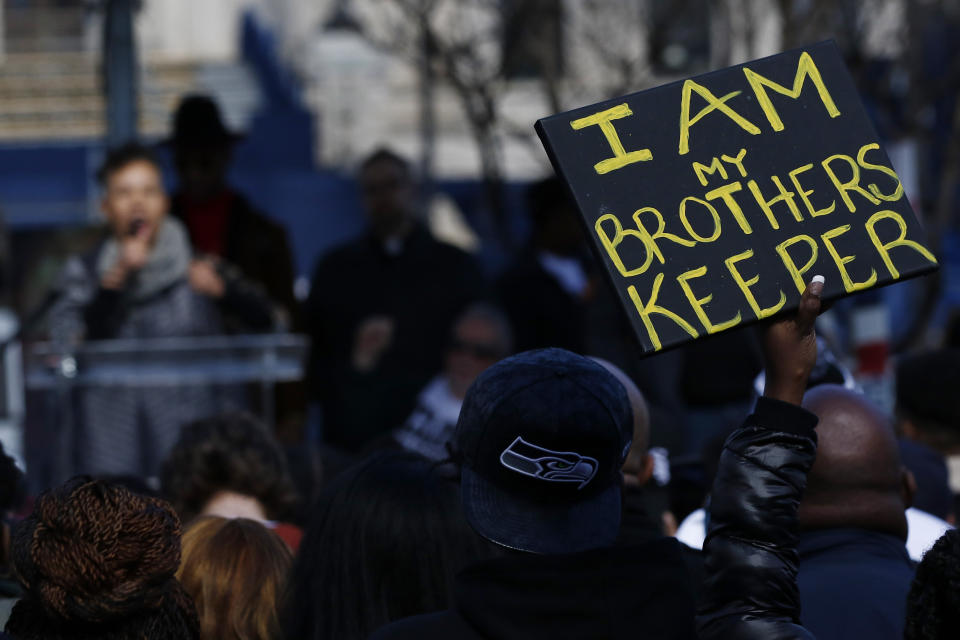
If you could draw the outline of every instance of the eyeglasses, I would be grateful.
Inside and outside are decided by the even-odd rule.
[[[455,339],[448,343],[448,350],[464,353],[478,359],[500,360],[501,355],[501,350],[492,345],[477,343]]]

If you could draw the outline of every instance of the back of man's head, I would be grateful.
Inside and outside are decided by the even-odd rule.
[[[818,416],[817,436],[818,440],[816,461],[808,477],[807,486],[799,511],[801,529],[860,528],[893,534],[906,540],[907,527],[904,512],[911,500],[906,472],[901,463],[897,442],[890,421],[861,394],[835,385],[822,385],[807,392],[803,406]]]
[[[467,519],[478,533],[497,544],[520,551],[551,554],[572,553],[611,545],[619,532],[621,467],[631,446],[633,427],[631,410],[623,384],[597,363],[559,348],[525,352],[504,360],[486,370],[467,391],[454,440],[462,459],[462,502]]]
[[[590,358],[600,364],[622,384],[626,393],[631,408],[633,429],[633,438],[631,446],[623,466],[624,481],[625,487],[634,487],[643,486],[649,478],[653,470],[653,461],[648,452],[650,433],[650,411],[643,394],[634,381],[620,368],[608,361],[597,357]]]

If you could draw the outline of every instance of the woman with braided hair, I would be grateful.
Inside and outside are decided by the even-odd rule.
[[[906,640],[944,640],[957,637],[960,632],[960,530],[950,530],[942,536],[924,556],[917,569],[907,600],[906,626],[904,636]]]
[[[11,556],[25,594],[15,606],[5,630],[18,640],[68,640],[81,639],[118,640],[199,640],[199,627],[193,602],[174,576],[180,562],[181,526],[178,517],[165,501],[136,494],[116,485],[80,476],[40,496],[31,515],[14,529]]]

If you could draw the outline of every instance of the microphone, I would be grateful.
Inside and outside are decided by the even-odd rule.
[[[137,218],[131,222],[127,231],[127,237],[133,237],[137,236],[140,231],[146,223],[143,219]]]

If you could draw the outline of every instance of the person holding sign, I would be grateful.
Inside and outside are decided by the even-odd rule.
[[[817,450],[817,416],[800,407],[817,354],[814,322],[820,310],[824,279],[816,275],[804,292],[797,314],[768,325],[762,338],[766,375],[765,389],[752,416],[727,439],[714,482],[710,525],[704,549],[706,575],[703,593],[698,606],[698,630],[700,638],[814,638],[799,622],[800,606],[796,582],[796,532],[798,525],[798,509]]]
[[[880,145],[836,47],[829,41],[539,120],[536,127],[555,169],[574,194],[586,230],[645,352],[649,354],[777,316],[799,312],[798,323],[779,322],[767,334],[765,356],[768,366],[766,395],[796,405],[801,401],[807,373],[804,345],[813,366],[811,296],[831,300],[933,271],[937,266],[894,169]],[[703,637],[809,637],[782,594],[795,593],[796,585],[780,580],[796,571],[776,549],[793,545],[797,500],[813,458],[815,416],[801,412],[785,423],[797,440],[787,456],[773,438],[755,445],[751,430],[740,430],[730,437],[714,490],[711,529],[707,542],[707,596],[702,604],[700,630]],[[763,481],[788,483],[790,490],[776,495],[794,501],[759,545],[748,539],[761,514],[751,513],[750,491]],[[869,512],[876,518],[896,512],[884,532],[902,523],[904,502],[883,496],[892,507]],[[898,633],[896,610],[892,608],[874,623]],[[830,425],[840,405],[816,405]],[[785,369],[771,369],[781,358],[794,364]],[[817,285],[806,286],[813,273],[824,274]],[[823,468],[813,475],[815,488],[822,485]],[[772,610],[782,614],[770,621],[762,614]],[[816,520],[808,507],[800,520]],[[797,336],[784,327],[806,327]],[[889,472],[889,465],[878,465],[874,473]],[[771,406],[762,398],[757,413]],[[770,461],[781,473],[772,478]],[[846,509],[849,518],[861,511]]]
[[[684,569],[677,541],[659,538],[632,546],[613,546],[620,528],[621,466],[631,446],[633,419],[626,389],[610,372],[594,362],[558,348],[523,352],[486,370],[467,393],[454,441],[461,460],[461,497],[468,522],[481,536],[508,549],[502,557],[470,566],[457,576],[453,609],[401,620],[383,628],[371,637],[377,640],[435,637],[464,638],[695,638],[692,595],[683,579]],[[715,491],[716,511],[707,545],[707,578],[699,616],[700,638],[813,638],[800,625],[795,559],[797,508],[816,449],[816,416],[799,407],[817,354],[813,323],[819,311],[823,279],[815,278],[804,294],[799,313],[767,326],[763,342],[768,375],[765,393],[755,412],[731,439],[719,470]]]

